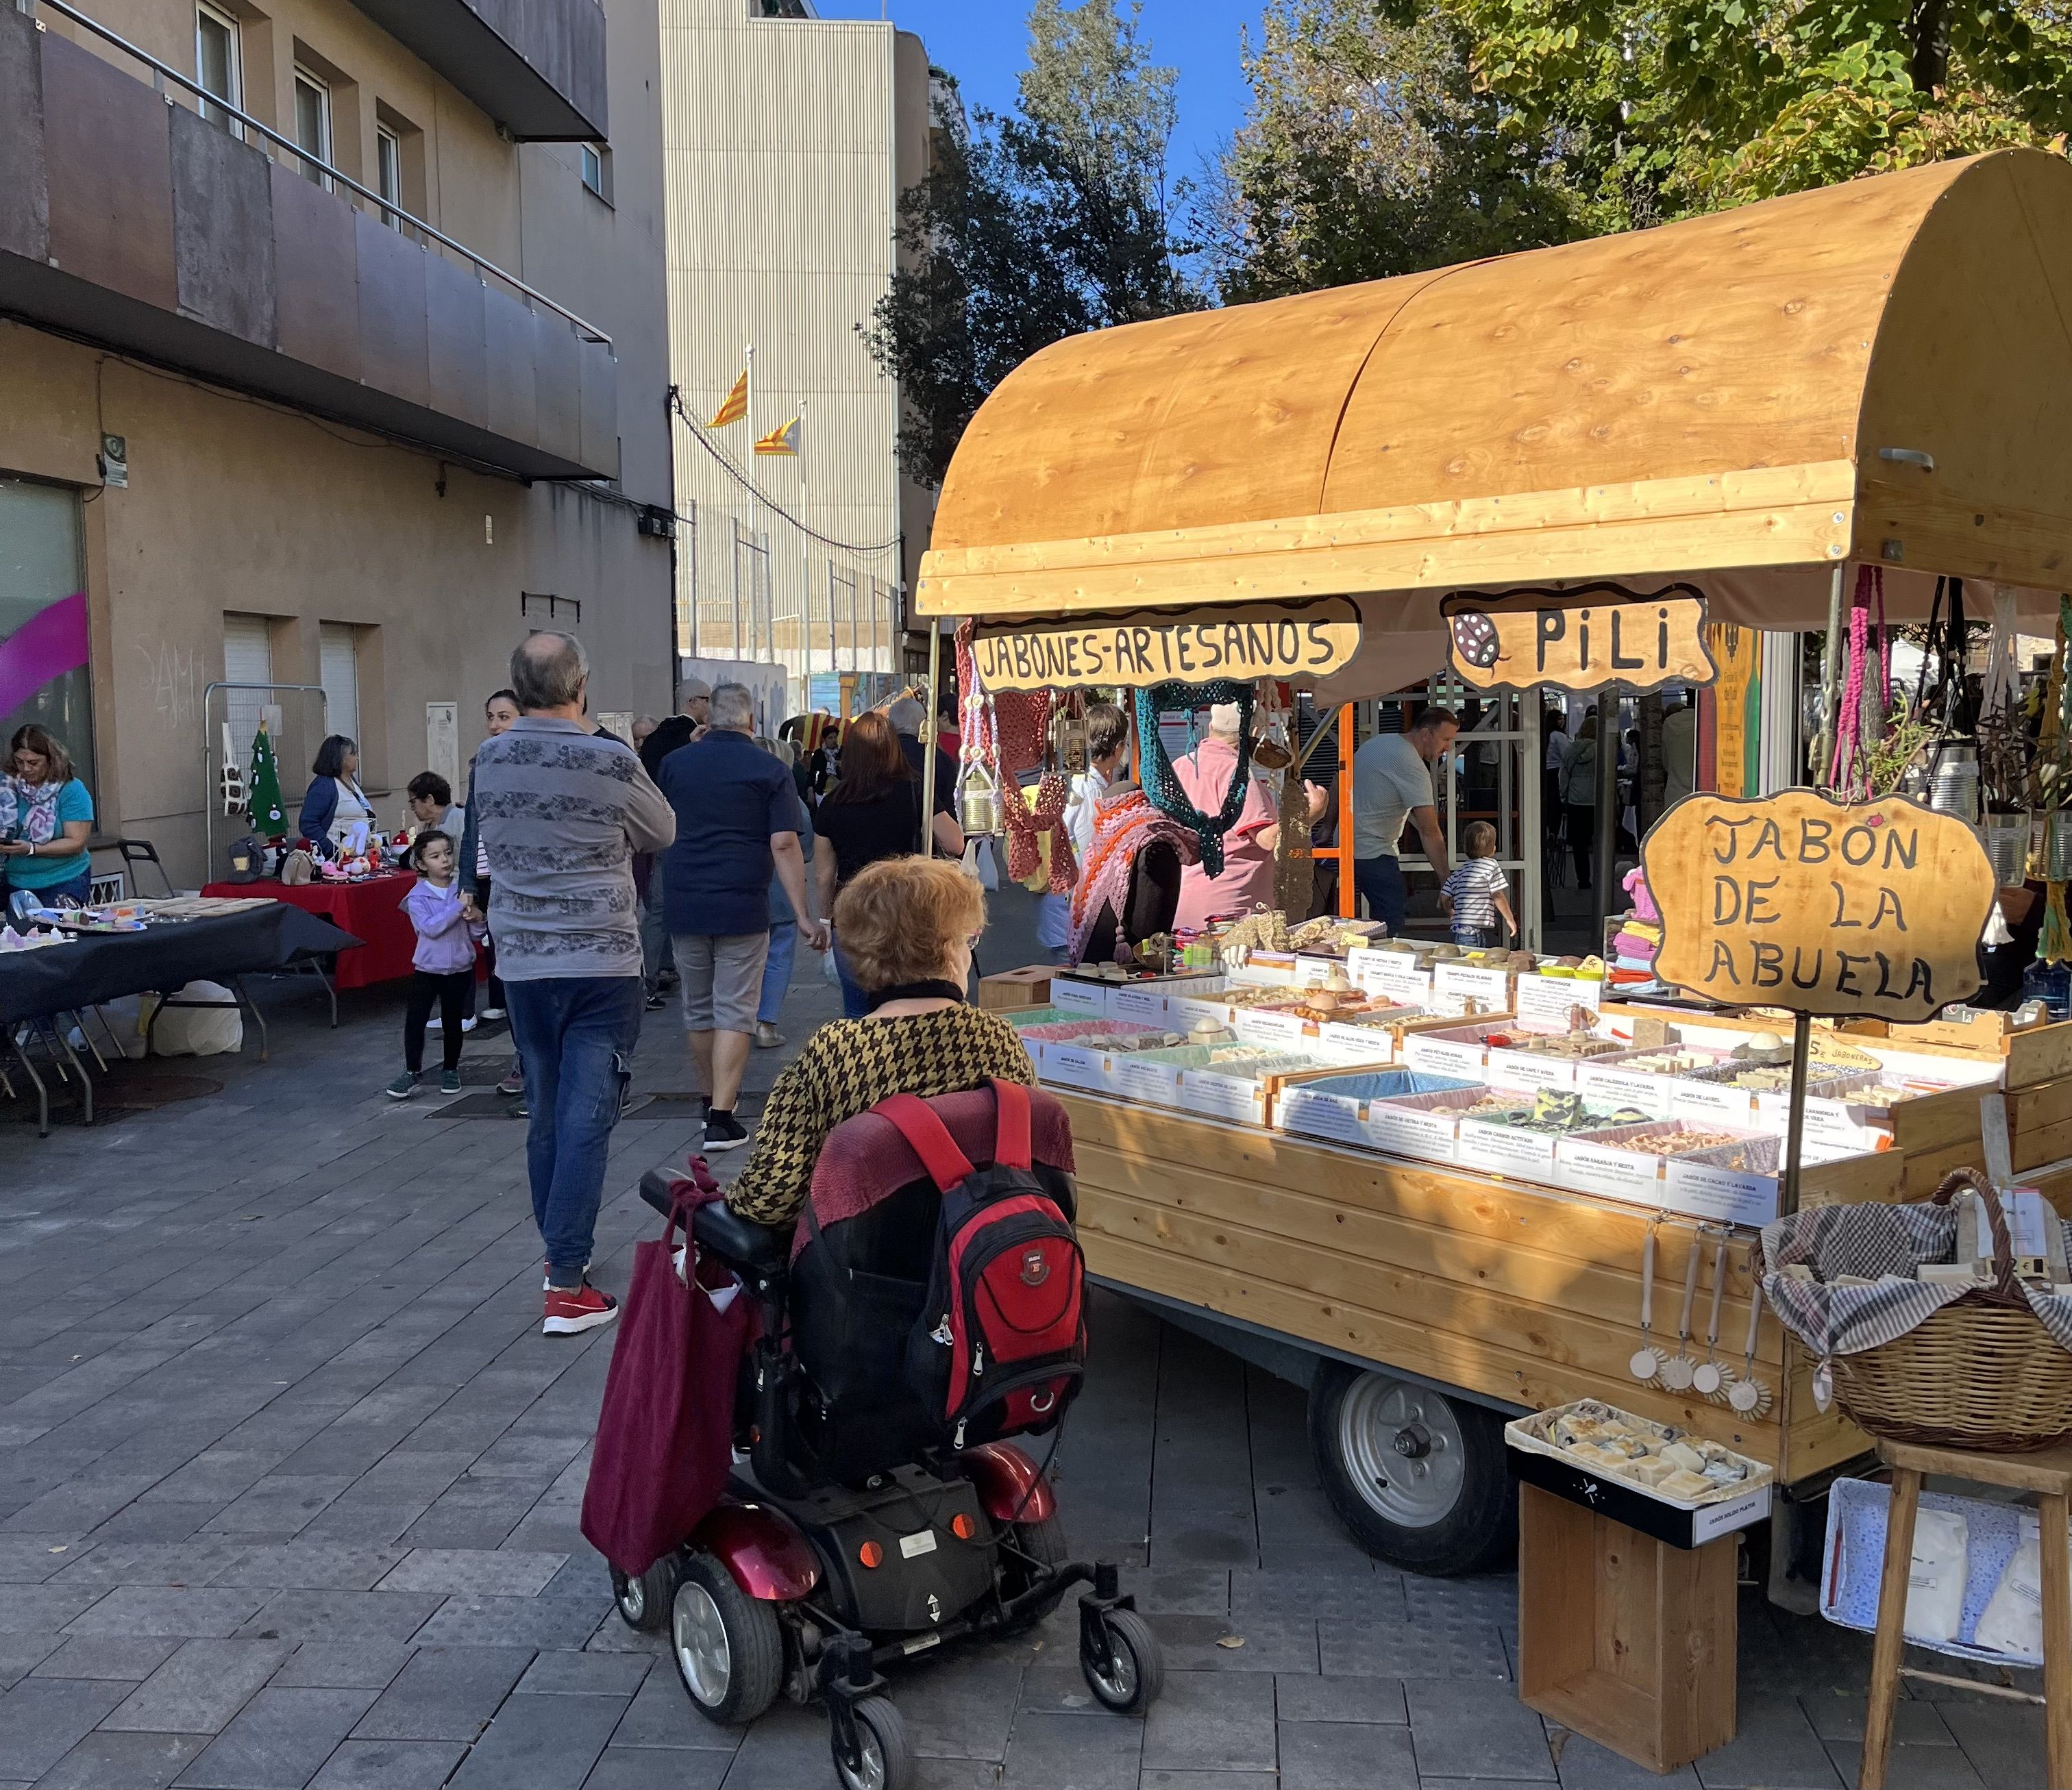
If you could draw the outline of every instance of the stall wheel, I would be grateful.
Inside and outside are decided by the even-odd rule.
[[[879,1695],[859,1699],[849,1708],[854,1747],[845,1754],[838,1725],[831,1733],[833,1761],[838,1781],[847,1790],[913,1790],[917,1764],[898,1710],[890,1700]]]
[[[665,1555],[639,1576],[630,1576],[615,1566],[610,1570],[616,1608],[623,1623],[636,1631],[660,1632],[667,1624],[674,1587],[674,1574],[672,1557]]]
[[[1161,1648],[1146,1621],[1133,1609],[1116,1608],[1100,1612],[1096,1619],[1082,1624],[1080,1662],[1087,1685],[1104,1706],[1117,1714],[1140,1714],[1157,1698],[1163,1687],[1164,1668]]]

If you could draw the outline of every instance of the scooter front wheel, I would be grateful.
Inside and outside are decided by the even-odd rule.
[[[783,1632],[773,1606],[743,1592],[724,1564],[708,1553],[694,1552],[683,1563],[670,1611],[671,1653],[684,1687],[702,1714],[718,1724],[731,1726],[751,1722],[769,1707],[781,1688],[783,1663]]]
[[[1100,1616],[1107,1644],[1107,1660],[1098,1657],[1093,1641],[1082,1635],[1081,1661],[1083,1677],[1097,1700],[1113,1713],[1128,1714],[1142,1713],[1162,1691],[1164,1673],[1162,1648],[1146,1621],[1132,1609],[1112,1609]]]
[[[666,1624],[675,1584],[672,1559],[666,1554],[639,1576],[627,1575],[615,1566],[610,1570],[616,1608],[623,1623],[636,1631],[660,1632]]]
[[[857,1757],[853,1760],[845,1759],[838,1741],[833,1743],[833,1761],[838,1781],[845,1790],[912,1790],[918,1766],[897,1707],[886,1698],[874,1696],[858,1700],[851,1712],[857,1746]]]

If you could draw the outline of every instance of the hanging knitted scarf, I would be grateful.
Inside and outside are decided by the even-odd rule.
[[[1078,963],[1104,907],[1112,906],[1119,918],[1125,913],[1131,872],[1141,852],[1153,844],[1171,844],[1185,864],[1196,863],[1200,855],[1194,835],[1153,807],[1141,788],[1126,785],[1097,798],[1093,838],[1072,894],[1067,963]]]
[[[1138,689],[1136,701],[1137,726],[1144,769],[1145,792],[1152,803],[1198,838],[1201,866],[1212,877],[1223,870],[1223,838],[1241,816],[1248,796],[1250,772],[1252,687],[1248,684],[1220,679],[1199,686],[1171,682]],[[1159,731],[1161,710],[1191,710],[1221,703],[1235,703],[1239,711],[1237,755],[1231,782],[1219,812],[1211,817],[1196,809],[1178,780]]]
[[[44,844],[57,837],[60,828],[56,810],[58,799],[66,785],[62,779],[37,786],[13,774],[0,777],[0,811],[14,827],[10,835],[28,843]]]

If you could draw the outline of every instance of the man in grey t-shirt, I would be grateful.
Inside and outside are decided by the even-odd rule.
[[[585,713],[588,667],[580,642],[568,634],[544,631],[530,635],[512,655],[512,683],[522,714],[506,733],[484,741],[475,759],[472,815],[489,864],[491,893],[489,915],[529,1109],[527,1161],[533,1208],[546,1252],[545,1333],[574,1334],[612,1321],[617,1303],[586,1281],[611,1131],[623,1100],[643,1010],[643,963],[632,871],[634,854],[664,850],[675,840],[675,814],[629,746],[592,731]]]
[[[1359,748],[1354,757],[1355,870],[1356,890],[1367,901],[1370,917],[1385,922],[1391,936],[1401,936],[1407,916],[1408,890],[1397,856],[1398,843],[1407,821],[1415,825],[1433,869],[1442,884],[1452,868],[1437,815],[1431,766],[1447,753],[1459,728],[1458,717],[1449,709],[1433,705],[1422,709],[1404,734],[1378,734]]]

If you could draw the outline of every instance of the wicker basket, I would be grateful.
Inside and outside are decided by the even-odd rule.
[[[1934,1203],[1946,1205],[1956,1192],[1967,1186],[1977,1192],[1992,1226],[1995,1280],[1941,1308],[1914,1329],[1876,1348],[1832,1357],[1835,1400],[1855,1423],[1873,1435],[1918,1444],[2014,1453],[2047,1447],[2072,1435],[2072,1355],[2045,1330],[2013,1279],[2010,1234],[2000,1201],[1984,1177],[1974,1170],[1958,1170],[1944,1179],[1934,1194]]]

